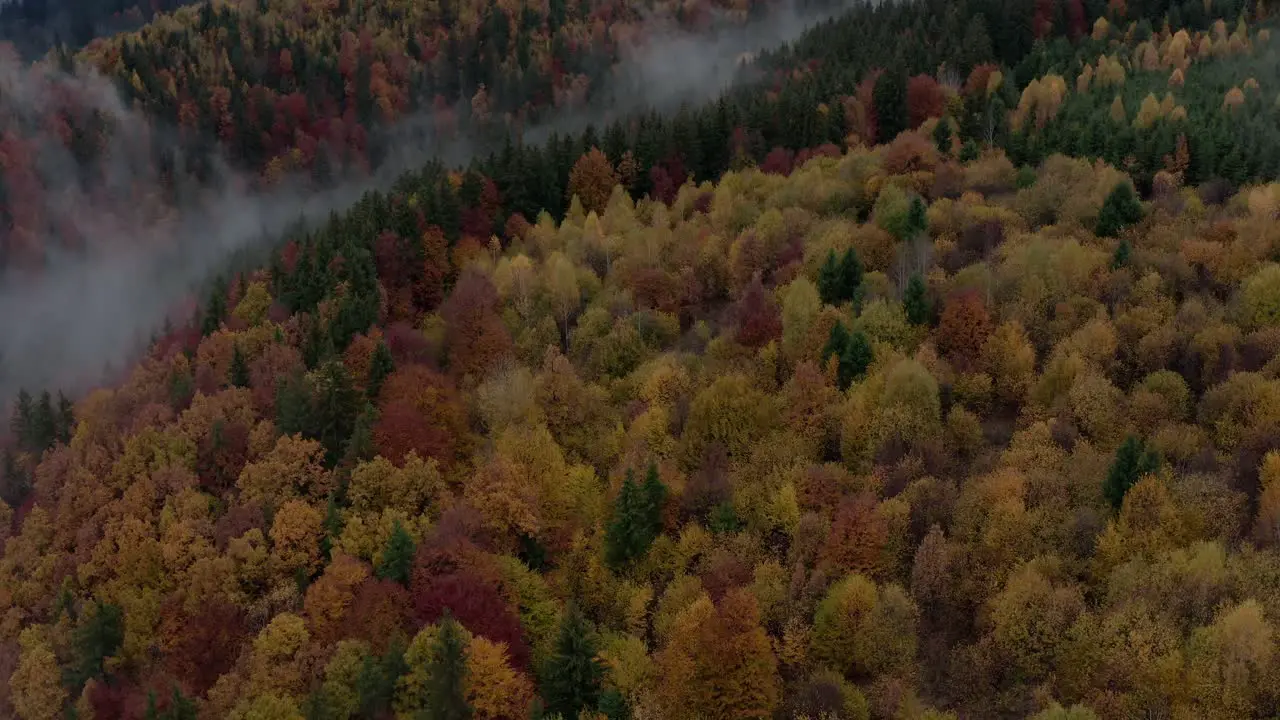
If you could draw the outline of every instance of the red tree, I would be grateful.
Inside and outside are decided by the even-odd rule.
[[[374,442],[378,453],[398,464],[411,450],[424,458],[434,458],[447,465],[464,458],[469,447],[466,413],[451,383],[443,376],[423,366],[411,365],[399,369],[386,379],[381,391],[379,420],[374,429]]]
[[[781,336],[782,327],[780,311],[774,298],[763,286],[758,272],[745,290],[743,295],[736,308],[736,315],[738,330],[736,338],[738,342],[748,347],[758,348]]]
[[[497,292],[487,276],[473,268],[463,272],[449,297],[441,308],[441,313],[446,323],[445,339],[450,371],[459,376],[470,374],[480,376],[511,349],[511,338],[497,311],[499,303]]]
[[[955,294],[948,298],[943,309],[936,335],[939,348],[960,370],[968,370],[977,361],[982,346],[992,329],[992,321],[982,296],[976,291],[969,290]]]
[[[940,117],[944,114],[946,102],[946,96],[941,86],[930,75],[922,74],[909,78],[906,95],[907,99],[909,127],[914,128],[919,127],[925,120],[935,117]]]

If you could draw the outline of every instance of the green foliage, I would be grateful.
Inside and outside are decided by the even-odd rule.
[[[325,446],[327,464],[332,467],[341,459],[349,439],[354,431],[358,412],[361,406],[361,398],[351,381],[345,366],[340,360],[333,359],[325,362],[317,372],[315,400],[312,431],[316,439]]]
[[[383,717],[390,707],[395,692],[397,680],[408,670],[404,658],[404,649],[402,641],[396,637],[381,658],[370,654],[364,657],[355,684],[358,700],[359,716],[368,718]],[[444,717],[465,718],[469,715],[452,715]]]
[[[248,364],[239,344],[234,345],[233,354],[229,370],[229,382],[232,387],[242,388],[249,387],[250,383],[250,376]]]
[[[1121,240],[1114,253],[1111,262],[1111,269],[1116,270],[1127,266],[1131,263],[1132,248],[1129,240],[1126,238]]]
[[[625,698],[616,688],[607,688],[600,695],[598,711],[610,720],[631,720],[631,709]]]
[[[1143,211],[1142,206],[1130,184],[1125,181],[1117,184],[1107,197],[1099,213],[1095,231],[1097,235],[1105,237],[1114,237],[1123,229],[1140,221],[1143,217]]]
[[[662,507],[666,497],[666,488],[659,478],[656,466],[651,464],[643,484],[636,485],[632,470],[628,469],[615,505],[614,516],[606,534],[606,546],[607,558],[613,566],[620,567],[645,554],[662,529]]]
[[[926,325],[930,319],[931,310],[927,295],[927,291],[922,277],[918,274],[913,274],[909,280],[905,290],[903,303],[908,321],[914,325]]]
[[[427,680],[425,708],[419,714],[419,720],[469,720],[473,712],[465,697],[465,685],[467,673],[465,640],[457,622],[447,610],[439,624],[439,631],[433,647],[433,653],[427,669]]]
[[[381,556],[381,561],[377,569],[378,578],[391,579],[404,585],[408,584],[416,547],[412,538],[404,528],[400,521],[396,520],[391,534]]]
[[[598,705],[601,683],[604,669],[597,657],[599,651],[594,632],[575,604],[570,604],[563,619],[555,650],[543,673],[542,694],[548,712],[561,714],[566,717],[576,717],[582,709],[594,709]]]
[[[372,400],[376,401],[386,378],[395,370],[394,362],[389,348],[384,340],[380,340],[371,358],[366,383],[367,396]]]
[[[75,658],[70,680],[73,687],[79,687],[92,678],[102,678],[105,674],[105,660],[118,650],[124,638],[123,611],[118,605],[95,602],[88,609],[81,618],[80,622],[74,633],[73,640]]]
[[[1119,509],[1127,492],[1143,476],[1154,472],[1161,466],[1158,454],[1147,448],[1144,441],[1135,436],[1129,435],[1118,450],[1104,483],[1104,496],[1114,508]]]
[[[838,358],[837,373],[838,386],[842,391],[848,389],[853,380],[864,375],[874,358],[874,354],[870,341],[862,330],[854,330],[851,334],[845,327],[843,322],[837,321],[832,330],[823,351],[823,359],[824,363],[833,355]]]
[[[148,703],[145,714],[146,720],[197,720],[197,706],[194,701],[184,696],[179,689],[175,687],[168,705],[164,711],[157,711],[155,691],[148,692]]]
[[[980,146],[973,140],[968,140],[962,146],[958,158],[961,163],[970,163],[978,159],[980,152]]]
[[[830,250],[820,271],[818,286],[822,301],[827,304],[836,305],[853,300],[857,297],[863,276],[863,266],[854,248],[848,248],[837,261],[834,250]]]
[[[890,142],[907,127],[908,118],[906,97],[907,77],[903,65],[891,64],[890,69],[883,72],[877,80],[873,92],[873,100],[877,126],[877,141],[883,143]]]
[[[951,151],[953,135],[950,123],[946,117],[939,119],[933,131],[933,140],[939,152],[945,155],[949,155]]]

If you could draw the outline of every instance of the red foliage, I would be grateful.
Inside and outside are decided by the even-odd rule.
[[[212,432],[201,438],[197,449],[196,470],[202,487],[216,495],[220,495],[234,485],[247,461],[250,429],[240,422],[224,424],[219,421]]]
[[[225,550],[230,540],[240,537],[246,532],[255,528],[266,531],[266,522],[262,507],[255,503],[233,505],[221,516],[217,519],[214,529],[214,538],[216,546],[221,550]]]
[[[991,75],[999,69],[996,65],[987,63],[975,66],[971,71],[966,81],[963,89],[963,93],[966,97],[970,97],[979,94],[985,93],[987,85]]]
[[[828,567],[838,569],[842,572],[861,572],[873,575],[880,566],[883,548],[888,536],[885,522],[876,512],[876,497],[868,491],[842,500],[833,520],[830,531],[820,552],[820,562]]]
[[[738,330],[736,336],[737,342],[752,348],[762,347],[770,341],[780,337],[782,329],[780,310],[772,295],[765,290],[758,272],[745,290],[741,299],[735,309]]]
[[[1088,23],[1082,0],[1065,0],[1065,7],[1068,37],[1073,41],[1077,40],[1087,32]]]
[[[211,687],[221,675],[229,671],[235,663],[242,643],[249,635],[241,611],[233,604],[215,599],[203,601],[199,610],[192,614],[185,613],[175,606],[162,613],[161,628],[165,654],[165,664],[186,686],[188,695],[201,695]]]
[[[457,376],[470,375],[481,376],[510,350],[512,342],[506,327],[498,314],[499,300],[496,290],[486,275],[476,270],[470,269],[463,272],[449,297],[440,310],[446,324],[445,338],[450,371]]]
[[[436,458],[446,466],[463,459],[469,449],[468,430],[465,410],[452,384],[443,376],[421,365],[411,365],[399,369],[387,378],[381,391],[379,420],[374,429],[374,442],[378,452],[393,462],[400,463],[411,449],[424,458]]]
[[[275,343],[266,347],[260,355],[249,363],[250,390],[256,410],[265,416],[273,416],[277,379],[291,376],[293,372],[304,368],[304,361],[299,351],[291,345]]]
[[[945,113],[946,95],[941,86],[930,76],[926,74],[920,74],[909,79],[906,91],[909,127],[914,128],[918,127],[927,119],[941,116]]]
[[[701,578],[703,586],[713,601],[717,603],[731,590],[742,587],[751,582],[753,575],[753,566],[740,554],[721,548],[713,552],[706,562],[706,566]]]
[[[402,585],[392,580],[369,577],[356,588],[354,599],[347,617],[351,637],[366,640],[380,653],[385,651],[388,643],[397,635],[408,631],[412,610],[412,602],[408,591]]]
[[[497,642],[507,642],[513,667],[524,670],[528,661],[528,650],[518,615],[502,595],[500,583],[487,568],[477,564],[474,554],[459,558],[441,554],[440,549],[425,545],[418,551],[410,585],[416,619],[423,623],[435,622],[442,617],[446,609],[471,632]]]
[[[397,366],[414,364],[423,365],[434,368],[437,362],[438,350],[427,338],[424,334],[406,322],[395,322],[386,327],[382,334]]]
[[[977,360],[982,346],[992,329],[992,321],[982,296],[976,291],[971,290],[952,295],[945,303],[936,335],[939,348],[958,369],[969,370]]]
[[[875,69],[865,77],[856,89],[855,96],[863,110],[863,123],[861,128],[854,128],[866,142],[873,143],[877,141],[878,133],[878,121],[875,110],[874,90],[879,78],[884,73],[883,69]]]
[[[780,147],[774,147],[766,156],[760,166],[761,171],[767,173],[779,174],[787,177],[793,170],[795,155],[791,150]]]
[[[422,237],[424,256],[424,265],[421,277],[414,289],[414,300],[418,307],[425,311],[433,311],[443,299],[445,282],[451,270],[448,249],[448,242],[440,228],[433,225],[426,229]]]

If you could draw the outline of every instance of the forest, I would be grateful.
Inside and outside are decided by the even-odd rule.
[[[317,190],[371,177],[396,155],[396,129],[418,122],[476,151],[461,165],[437,157],[256,254],[237,255],[193,295],[188,320],[159,328],[139,359],[86,393],[30,386],[15,395],[0,452],[0,716],[32,720],[683,720],[1240,719],[1280,715],[1280,445],[1280,50],[1267,4],[1234,0],[927,0],[847,6],[786,44],[740,60],[739,82],[725,94],[675,109],[618,109],[628,48],[661,23],[699,33],[771,17],[772,3],[260,1],[167,8],[139,30],[56,48],[0,92],[0,280],[54,276],[65,253],[98,251],[92,225],[67,221],[40,151],[58,146],[73,159],[78,193],[128,225],[185,212],[230,177],[264,189],[289,180]],[[112,82],[120,108],[93,92],[92,76]]]

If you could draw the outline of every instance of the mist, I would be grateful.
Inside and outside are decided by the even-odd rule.
[[[105,180],[106,210],[100,193],[88,198],[77,183],[74,158],[53,139],[40,148],[39,174],[46,188],[61,188],[40,211],[87,238],[86,247],[53,256],[44,270],[34,274],[8,270],[0,280],[0,398],[9,399],[20,389],[56,388],[79,394],[103,380],[106,367],[119,367],[135,359],[181,301],[221,271],[236,254],[277,244],[290,229],[318,227],[332,211],[342,211],[371,189],[388,189],[397,177],[435,158],[451,166],[464,164],[479,150],[467,140],[433,138],[426,116],[406,118],[387,130],[389,157],[371,176],[343,182],[323,192],[305,188],[301,179],[289,178],[267,190],[251,190],[249,180],[218,161],[213,168],[216,189],[179,188],[179,209],[166,211],[163,203],[138,203],[132,189],[160,186],[147,149],[157,142],[172,150],[179,166],[186,160],[175,133],[155,129],[139,112],[126,106],[109,80],[85,70],[72,77],[42,65],[34,68],[0,60],[0,90],[8,110],[41,118],[67,89],[112,120],[114,126]],[[598,89],[594,108],[565,113],[524,132],[524,142],[539,143],[553,132],[575,132],[590,124],[646,109],[668,112],[682,105],[713,100],[740,76],[740,57],[792,41],[808,28],[855,5],[847,0],[814,8],[780,7],[767,17],[706,37],[651,23],[642,30],[643,43],[625,49],[610,88]]]

